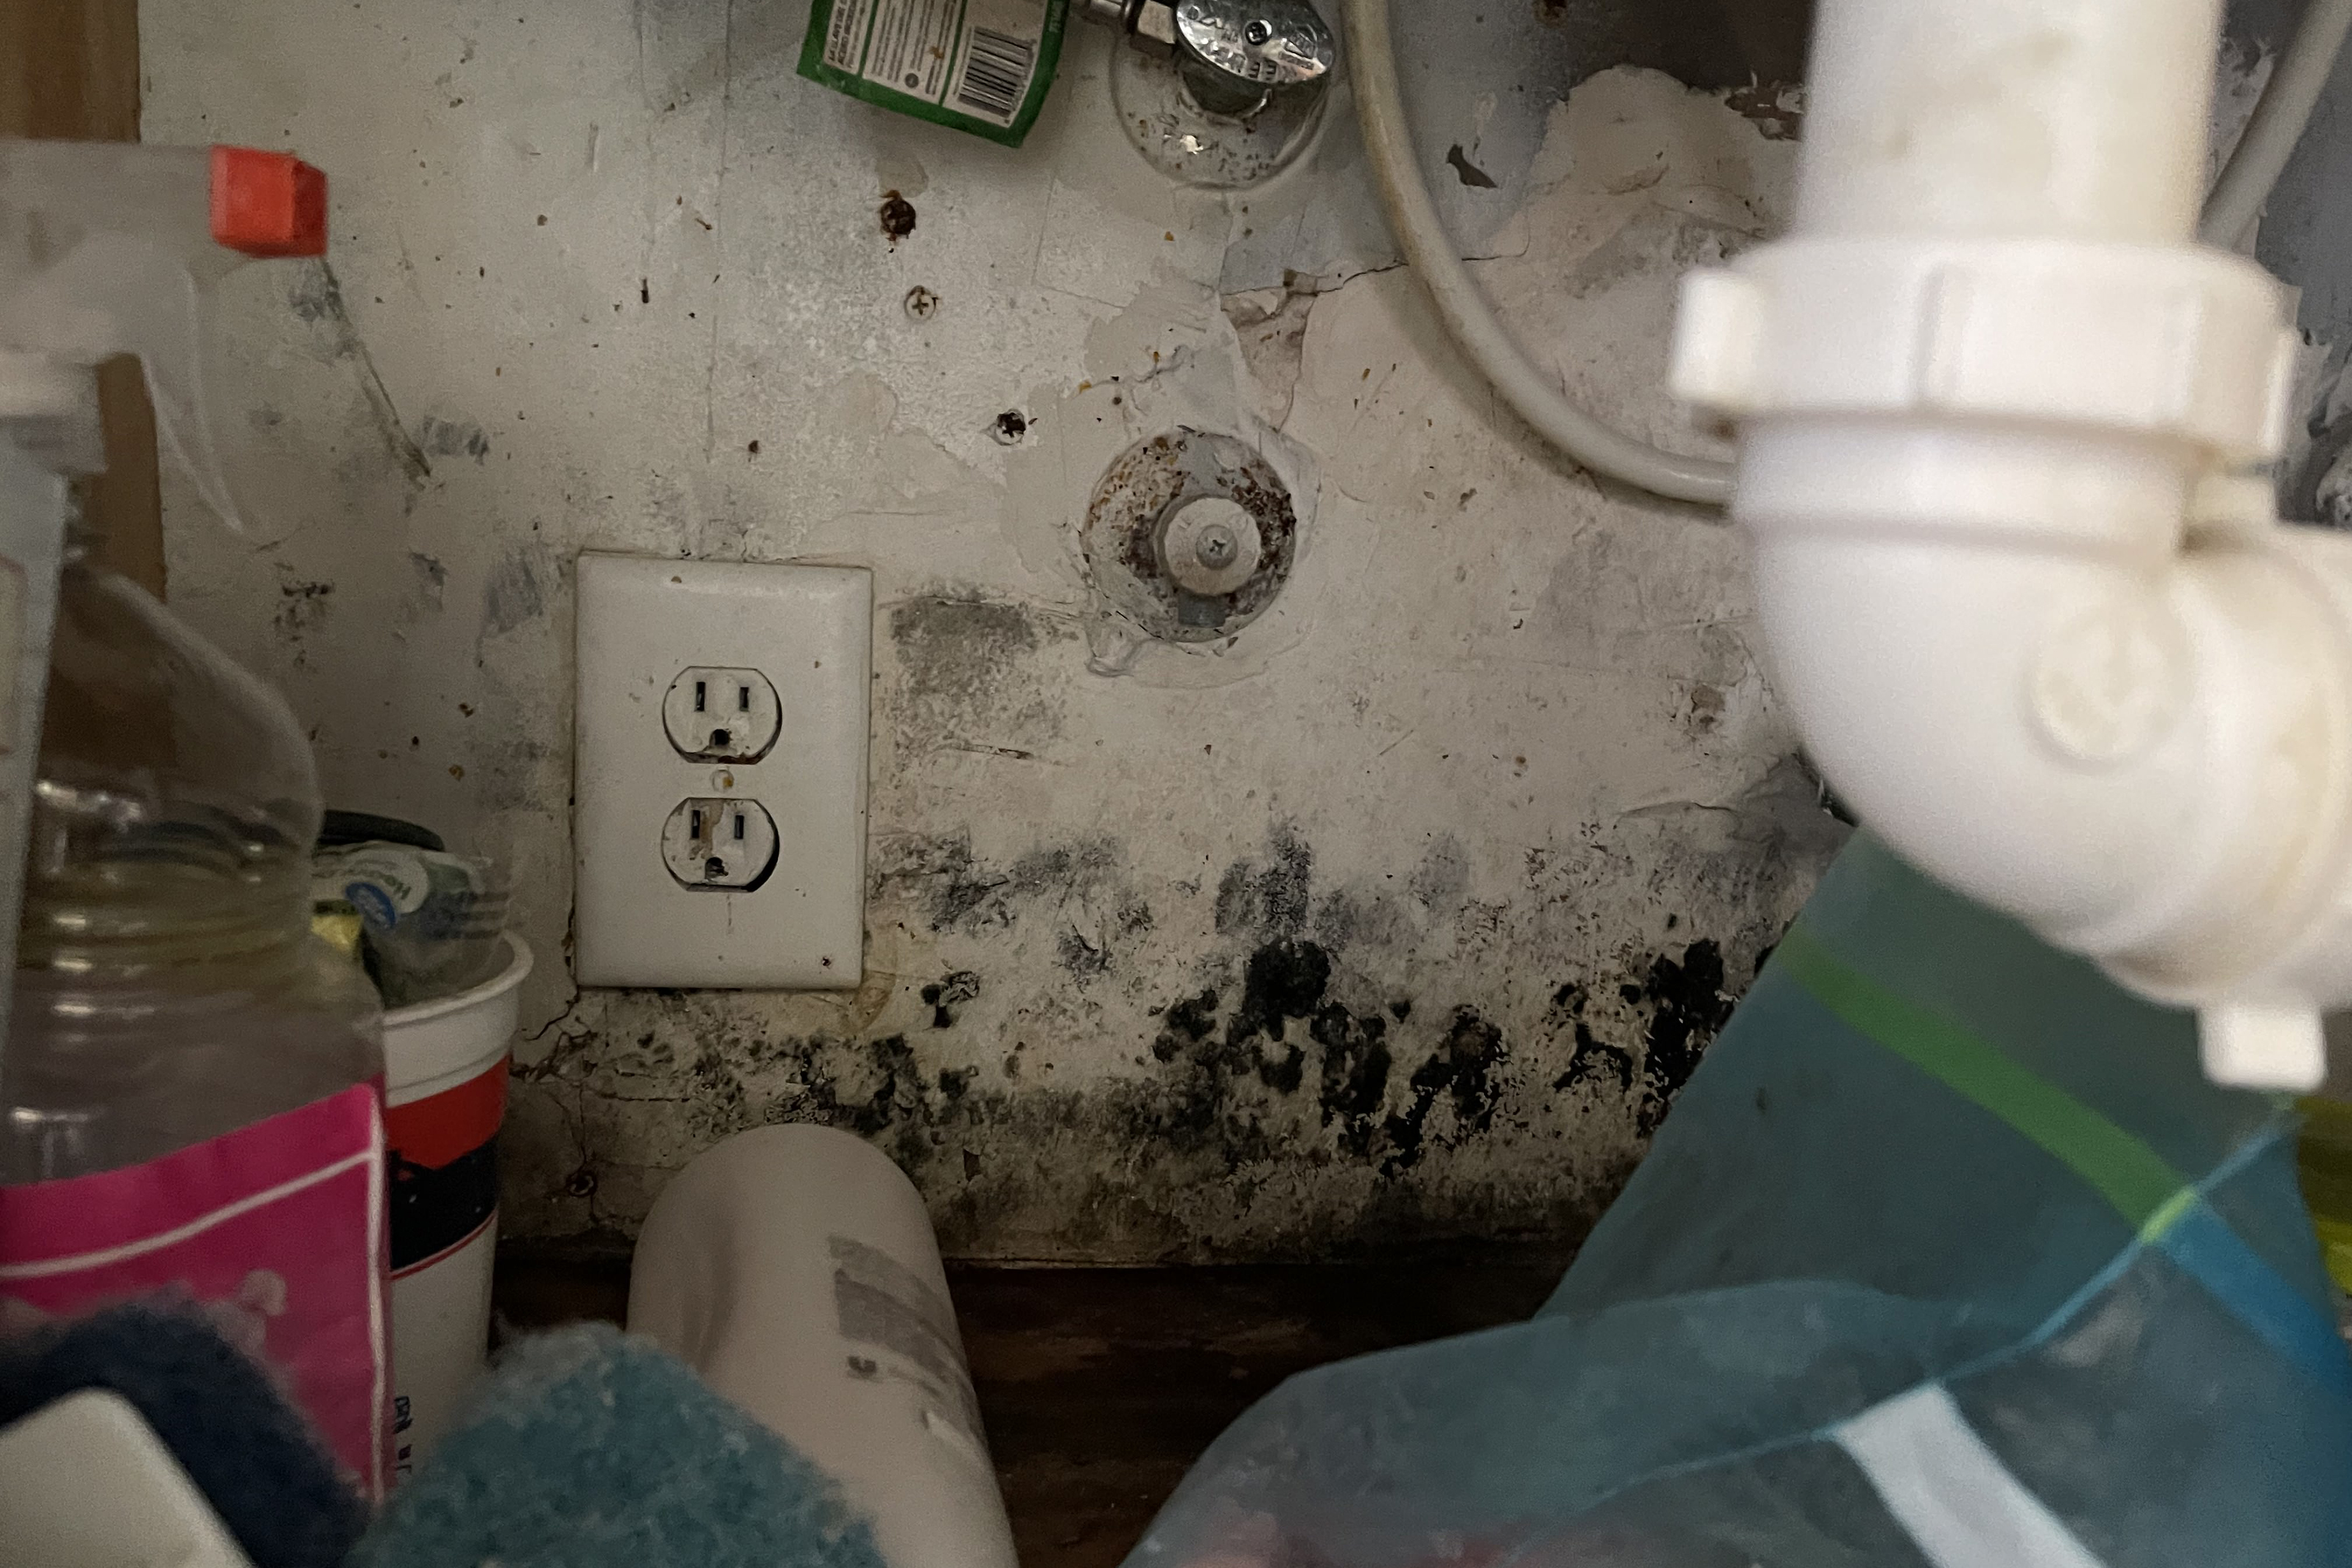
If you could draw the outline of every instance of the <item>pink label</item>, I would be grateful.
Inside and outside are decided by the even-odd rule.
[[[175,1289],[205,1306],[217,1328],[271,1369],[368,1495],[382,1496],[386,1434],[384,1150],[379,1087],[362,1084],[308,1106],[139,1165],[92,1175],[0,1189],[0,1328],[79,1314],[140,1296]]]

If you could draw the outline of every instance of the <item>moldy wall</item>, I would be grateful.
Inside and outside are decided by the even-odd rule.
[[[885,115],[793,75],[806,11],[792,2],[145,0],[148,136],[296,147],[333,179],[332,264],[236,281],[216,416],[257,515],[236,539],[170,491],[172,597],[211,636],[280,684],[310,725],[334,803],[416,817],[514,868],[519,927],[538,951],[506,1146],[508,1234],[543,1238],[625,1237],[667,1175],[718,1136],[766,1120],[819,1118],[872,1136],[923,1186],[953,1254],[1104,1260],[1327,1257],[1498,1236],[1571,1238],[1599,1211],[1839,840],[1756,663],[1739,538],[1704,515],[1612,491],[1543,452],[1445,352],[1376,219],[1344,94],[1313,159],[1272,187],[1229,198],[1163,184],[1124,144],[1108,104],[1109,39],[1077,26],[1045,121],[1017,153]],[[840,995],[573,991],[562,963],[568,911],[572,560],[584,549],[868,564],[878,595],[866,984]],[[1675,275],[1765,233],[1785,205],[1796,107],[1766,81],[1795,74],[1800,36],[1785,15],[1503,0],[1409,7],[1402,29],[1426,163],[1500,310],[1578,395],[1662,440],[1695,440],[1658,390]],[[1099,475],[1129,443],[1181,426],[1242,437],[1285,479],[1300,521],[1295,573],[1266,616],[1213,651],[1148,646],[1124,675],[1089,668],[1095,619],[1074,532]],[[1592,69],[1630,56],[1738,89],[1696,92],[1655,71]]]

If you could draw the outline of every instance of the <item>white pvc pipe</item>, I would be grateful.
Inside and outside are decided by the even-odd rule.
[[[2043,0],[1826,0],[1816,9],[1794,233],[2031,236],[2166,242],[2185,238],[2199,209],[2219,0],[2133,0],[2053,5]]]
[[[633,1259],[627,1327],[682,1358],[712,1389],[757,1418],[833,1479],[855,1510],[867,1518],[887,1568],[1017,1568],[1016,1555],[929,1221],[920,1194],[887,1155],[847,1131],[796,1123],[739,1132],[699,1155],[664,1188],[643,1224]]]
[[[2230,1081],[2307,1087],[2323,1067],[2316,1012],[2352,1000],[2352,541],[2278,528],[2263,486],[2215,479],[2277,451],[2294,357],[2282,290],[2249,262],[2197,247],[2192,230],[2220,0],[1824,0],[1819,14],[1797,226],[1789,237],[1688,283],[1675,376],[1688,396],[1743,420],[1735,518],[1753,532],[1759,613],[1775,685],[1824,774],[1874,831],[1940,880],[2018,918],[2149,996],[2200,1008],[2209,1071]]]

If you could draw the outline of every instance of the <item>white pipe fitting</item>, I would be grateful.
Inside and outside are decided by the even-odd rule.
[[[1776,682],[1819,766],[1873,830],[1929,873],[2091,959],[2141,994],[2199,1009],[2207,1071],[2220,1082],[2307,1089],[2324,1073],[2318,1011],[2352,1002],[2352,541],[2277,524],[2265,485],[2221,477],[2279,454],[2294,349],[2283,289],[2250,261],[2193,244],[2219,0],[1824,0],[1818,18],[1797,225],[1791,237],[1687,280],[1674,371],[1678,392],[1741,427],[1734,516],[1754,534],[1760,617]]]

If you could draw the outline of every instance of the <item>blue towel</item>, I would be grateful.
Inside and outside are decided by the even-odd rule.
[[[751,1417],[709,1390],[687,1366],[647,1342],[598,1325],[566,1329],[524,1340],[504,1354],[475,1405],[393,1498],[350,1562],[355,1568],[885,1568],[868,1529],[824,1473]]]
[[[344,1479],[304,1416],[285,1400],[265,1370],[227,1342],[194,1306],[177,1310],[167,1299],[120,1306],[0,1342],[0,1426],[73,1393],[93,1388],[114,1391],[133,1405],[194,1481],[256,1568],[337,1568],[358,1538],[368,1519],[362,1498]]]

